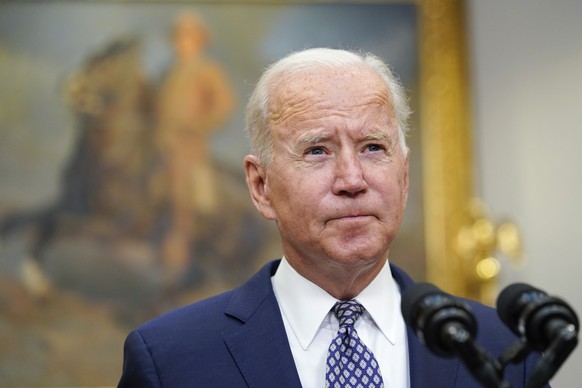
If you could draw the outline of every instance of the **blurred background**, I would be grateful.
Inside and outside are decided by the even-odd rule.
[[[132,327],[164,311],[240,284],[267,261],[280,255],[273,226],[261,220],[252,206],[243,180],[242,159],[247,152],[242,110],[262,68],[290,51],[318,45],[369,50],[388,61],[405,84],[415,111],[419,112],[419,2],[331,3],[327,4],[236,2],[216,4],[191,2],[4,2],[0,3],[0,386],[115,386],[121,370],[123,340]],[[578,276],[582,273],[576,223],[582,220],[582,173],[580,104],[582,97],[582,27],[577,19],[582,13],[582,3],[575,0],[513,0],[459,1],[464,12],[472,161],[469,167],[474,175],[474,196],[481,199],[480,216],[496,226],[510,221],[519,235],[519,246],[497,255],[500,268],[494,277],[495,290],[519,280],[565,298],[580,312]],[[412,188],[402,230],[390,257],[420,281],[426,278],[424,238],[421,124],[415,113],[409,144],[412,150]],[[582,362],[578,349],[554,378],[553,387],[575,387],[579,379],[574,367]]]
[[[517,268],[504,262],[499,281],[501,287],[516,281],[526,282],[566,299],[580,315],[582,308],[580,276],[582,269],[579,224],[582,219],[582,154],[578,149],[582,141],[582,123],[580,119],[582,95],[582,27],[575,16],[582,14],[582,3],[576,0],[542,1],[483,1],[473,0],[468,2],[467,17],[470,62],[475,170],[478,177],[475,189],[497,218],[509,217],[518,225],[521,232],[524,252],[523,261]],[[578,366],[582,364],[582,351],[577,348],[553,380],[553,387],[573,387],[580,384]]]

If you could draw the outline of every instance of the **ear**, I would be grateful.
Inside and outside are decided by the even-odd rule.
[[[247,184],[253,203],[262,216],[269,220],[276,220],[276,214],[271,204],[269,196],[269,188],[266,170],[256,155],[247,155],[244,160],[246,180]]]

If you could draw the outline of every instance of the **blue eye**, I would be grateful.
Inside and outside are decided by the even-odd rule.
[[[323,155],[324,153],[324,149],[321,147],[315,147],[308,149],[306,153],[310,155]]]
[[[368,144],[366,147],[367,150],[370,151],[379,151],[383,149],[383,147],[377,144]]]

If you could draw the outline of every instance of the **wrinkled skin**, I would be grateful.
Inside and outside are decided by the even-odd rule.
[[[370,283],[385,264],[390,246],[400,226],[408,192],[408,152],[401,147],[392,112],[392,105],[385,84],[373,71],[362,65],[336,71],[322,70],[304,72],[282,80],[272,85],[270,119],[274,158],[268,166],[263,165],[255,155],[245,157],[247,181],[254,204],[265,218],[275,221],[279,230],[284,254],[294,269],[338,299],[352,298]]]

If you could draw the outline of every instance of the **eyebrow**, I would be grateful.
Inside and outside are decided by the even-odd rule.
[[[324,133],[303,133],[298,139],[298,143],[301,144],[316,144],[326,140],[329,139],[329,135],[328,135]]]
[[[376,129],[369,132],[364,138],[365,141],[373,140],[386,141],[390,143],[392,143],[392,138],[388,132],[388,131],[380,129]]]
[[[298,144],[317,144],[321,142],[324,142],[330,138],[330,136],[324,132],[317,132],[315,133],[305,133],[301,135],[298,139]],[[361,141],[385,141],[391,145],[394,143],[392,138],[389,133],[385,130],[379,129],[375,129],[366,134]]]

